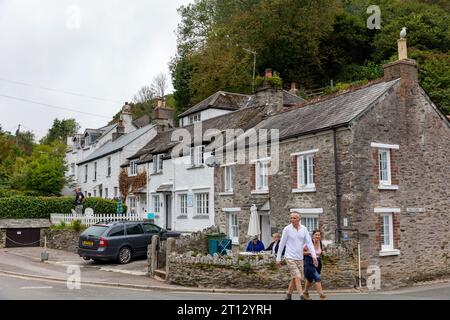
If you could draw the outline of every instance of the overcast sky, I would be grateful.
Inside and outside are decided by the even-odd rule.
[[[144,85],[149,85],[155,75],[164,72],[169,76],[168,63],[176,52],[176,37],[175,32],[180,19],[177,10],[179,6],[193,2],[192,0],[43,0],[0,0],[0,124],[3,130],[14,132],[20,122],[23,130],[33,131],[38,138],[46,134],[55,118],[75,118],[83,128],[94,128],[104,126],[119,111],[125,101],[131,101],[135,93]],[[22,100],[33,101],[57,107],[72,109],[87,113],[104,116],[104,118],[35,104]],[[108,101],[90,99],[74,95],[64,94],[62,91],[104,99]],[[49,88],[53,90],[43,90],[35,87]],[[20,85],[16,82],[29,85]]]

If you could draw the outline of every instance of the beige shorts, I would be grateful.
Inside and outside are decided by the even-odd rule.
[[[288,269],[293,279],[294,278],[302,278],[303,276],[303,268],[304,270],[303,264],[303,260],[300,260],[286,259],[287,263]]]

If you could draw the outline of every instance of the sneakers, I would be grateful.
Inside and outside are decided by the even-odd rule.
[[[307,300],[312,300],[308,292],[304,292],[303,295],[303,297]]]
[[[300,299],[301,300],[306,300],[303,294],[302,296],[301,294]]]
[[[327,300],[327,296],[323,294],[320,294],[319,298],[320,296],[320,300]]]
[[[285,300],[292,300],[292,294],[287,294],[285,298]]]

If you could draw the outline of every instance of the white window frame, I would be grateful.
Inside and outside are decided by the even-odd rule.
[[[256,193],[260,192],[261,193],[268,193],[269,191],[269,179],[270,163],[270,159],[260,159],[255,162],[255,189]],[[261,182],[261,177],[265,177],[262,180]]]
[[[133,207],[136,211],[137,205],[137,198],[134,196],[130,196],[129,199],[129,207],[128,209],[130,213],[132,209]]]
[[[111,157],[108,157],[107,160],[107,177],[110,177],[112,172],[111,161]]]
[[[391,213],[380,213],[380,226],[381,248],[381,252],[390,252],[394,250],[393,226],[393,214]],[[386,239],[386,237],[385,231],[388,231],[388,239],[389,243],[388,244],[384,244]],[[386,229],[385,224],[384,222],[387,217],[388,225]]]
[[[188,197],[187,193],[182,193],[178,195],[179,202],[178,200],[179,206],[180,216],[187,216],[188,209],[187,202],[187,197]]]
[[[198,193],[194,193],[194,215],[199,216],[208,216],[209,214],[209,207],[210,201],[209,192],[200,192]]]
[[[201,113],[195,113],[197,114],[190,115],[189,118],[189,123],[192,124],[196,123],[201,122]]]
[[[238,245],[239,243],[239,230],[238,213],[236,212],[229,212],[228,218],[229,232],[229,236],[232,241],[232,244]]]
[[[130,163],[130,172],[129,176],[136,176],[137,174],[137,161],[135,160],[131,160]]]
[[[323,208],[295,208],[290,210],[290,212],[298,212],[300,215],[302,220],[301,223],[303,225],[307,228],[310,234],[312,235],[312,232],[316,229],[320,229],[320,214],[323,214]],[[316,228],[309,229],[307,225],[303,223],[303,219],[317,219],[316,226]]]
[[[311,236],[312,236],[314,230],[318,229],[320,228],[320,224],[319,215],[317,214],[301,214],[301,224],[305,226],[308,230]],[[308,219],[312,219],[316,221],[312,223],[316,224],[315,225],[315,227],[311,228],[310,227],[308,224]]]
[[[163,171],[163,154],[159,154],[157,155],[153,155],[153,167],[152,172],[153,174],[160,173]]]
[[[204,164],[204,153],[205,147],[206,146],[203,145],[199,146],[191,147],[190,150],[191,166],[194,167],[200,166]]]
[[[152,197],[152,205],[153,213],[158,214],[160,214],[161,210],[161,204],[160,195],[158,194],[153,194]]]
[[[233,186],[234,166],[230,166],[224,166],[224,192],[227,193],[233,193]]]
[[[396,213],[400,213],[402,209],[398,208],[391,208],[378,207],[374,208],[374,213],[379,213],[380,219],[382,219],[386,216],[390,217],[389,223],[390,223],[389,229],[390,235],[389,234],[390,244],[388,245],[383,245],[383,239],[380,241],[382,241],[381,245],[381,249],[379,253],[379,256],[395,256],[400,255],[400,250],[396,249],[395,249],[394,245],[393,232],[393,214]],[[381,226],[382,224],[380,220],[380,238],[381,236],[381,231],[382,233]]]
[[[309,192],[315,192],[316,190],[315,179],[314,174],[315,166],[315,162],[314,160],[318,149],[317,149],[291,154],[291,156],[296,156],[297,166],[297,188],[292,190],[294,193]],[[307,175],[304,174],[305,168],[305,159],[306,161],[306,167]]]
[[[390,153],[390,149],[378,149],[378,166],[379,170],[378,171],[379,179],[379,183],[381,186],[388,185],[388,186],[392,185],[391,180],[391,166]],[[383,154],[386,154],[386,179],[382,180],[382,174],[384,170],[382,170],[382,162],[381,158]]]

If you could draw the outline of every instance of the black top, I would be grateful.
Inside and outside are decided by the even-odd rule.
[[[77,192],[75,198],[75,205],[82,205],[82,204],[84,197],[83,193],[81,192]]]

